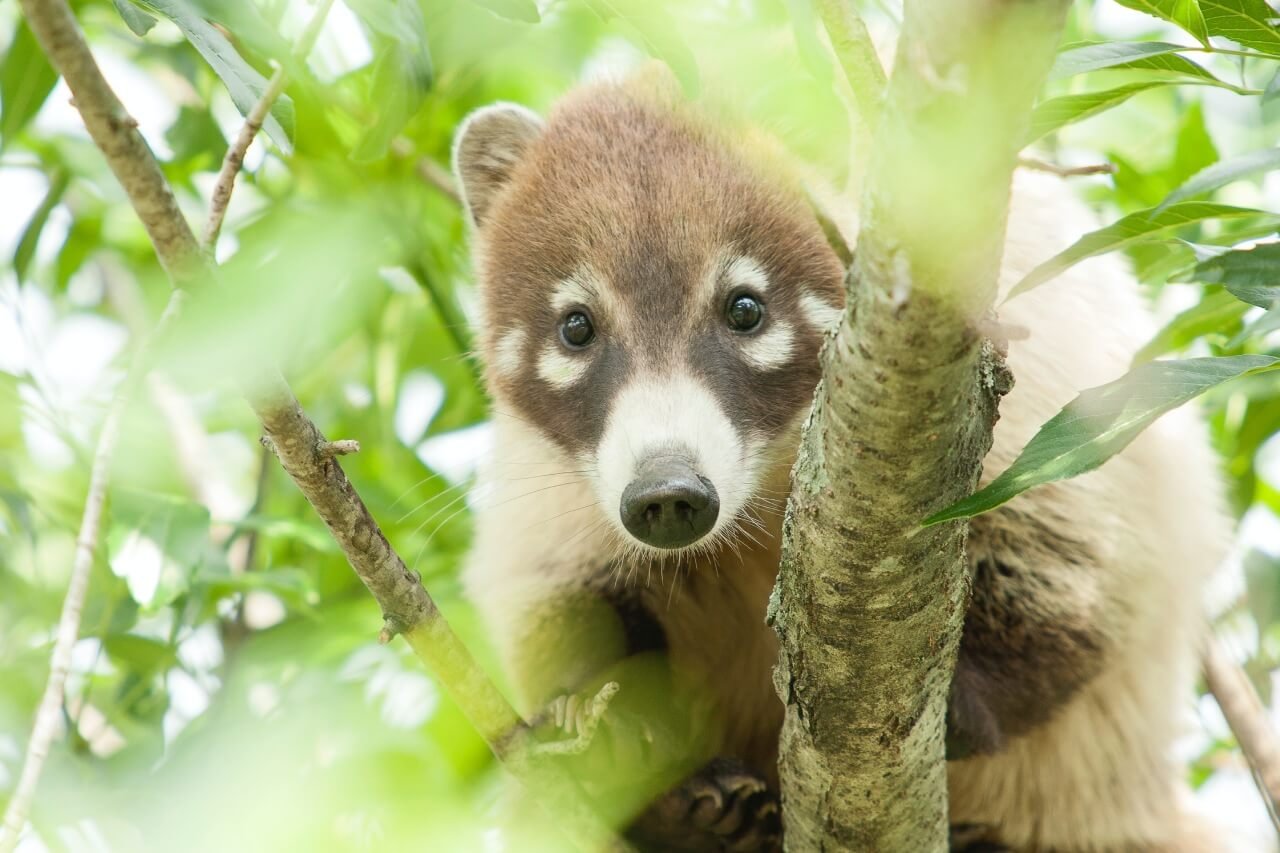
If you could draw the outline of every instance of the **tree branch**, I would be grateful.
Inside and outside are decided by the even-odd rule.
[[[993,302],[1011,177],[1033,99],[1052,58],[1068,0],[909,0],[895,67],[874,139],[844,320],[824,351],[824,371],[793,476],[782,567],[769,614],[782,642],[775,682],[787,709],[779,752],[788,850],[836,849],[945,851],[948,837],[944,736],[946,703],[969,590],[962,554],[967,524],[918,528],[918,521],[973,489],[989,446],[998,398],[1009,386],[998,351],[977,332]]]
[[[1280,741],[1267,717],[1265,708],[1245,673],[1230,658],[1216,637],[1209,636],[1203,655],[1203,666],[1206,684],[1218,703],[1254,775],[1260,791],[1269,801],[1268,811],[1273,817],[1280,812]]]
[[[818,0],[817,7],[833,49],[857,102],[860,124],[872,130],[877,124],[884,96],[887,78],[865,23],[855,10],[852,0]]]
[[[384,639],[403,632],[410,646],[449,692],[505,767],[551,812],[575,844],[585,849],[621,846],[586,804],[575,783],[556,768],[530,759],[531,731],[492,683],[445,620],[416,575],[408,572],[340,467],[330,444],[302,409],[282,376],[270,368],[247,396],[285,470],[325,522],[359,577],[377,600],[385,615]],[[179,288],[211,279],[213,266],[198,244],[149,148],[100,72],[65,0],[21,0],[22,8],[36,38],[71,89],[91,137],[104,154],[147,229],[161,263]]]
[[[216,244],[235,183],[247,151],[288,82],[287,74],[282,64],[273,74],[264,93],[251,110],[232,145],[228,148],[212,192],[210,207],[201,244],[211,251]],[[306,62],[334,0],[321,0],[293,51],[293,59],[299,63]]]
[[[8,804],[0,831],[0,853],[9,853],[16,847],[19,836],[27,820],[42,770],[60,723],[65,684],[69,673],[72,653],[77,638],[95,552],[98,546],[111,463],[125,401],[121,393],[111,404],[101,428],[95,454],[69,582],[60,617],[51,657],[50,674],[38,709],[19,778]]]
[[[38,708],[18,782],[7,805],[0,831],[0,853],[9,853],[16,847],[20,834],[28,819],[43,768],[60,723],[73,650],[77,640],[94,558],[99,544],[110,477],[110,471],[123,413],[147,369],[151,343],[159,339],[172,324],[181,306],[179,295],[175,294],[153,331],[138,345],[101,426],[92,464],[89,484],[76,545],[71,572],[51,655],[50,674]]]

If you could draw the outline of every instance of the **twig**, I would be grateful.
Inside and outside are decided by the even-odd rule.
[[[41,774],[60,721],[73,649],[77,640],[94,557],[98,547],[113,458],[124,410],[132,398],[139,380],[147,372],[151,344],[160,338],[172,324],[183,303],[181,291],[174,294],[152,333],[139,344],[102,424],[95,453],[70,576],[51,655],[50,674],[38,708],[19,779],[7,806],[0,830],[0,853],[9,853],[16,847],[19,836],[28,819]]]
[[[456,204],[461,204],[461,196],[451,174],[432,159],[424,155],[416,158],[414,162],[415,171],[423,181],[437,190]],[[401,136],[392,141],[391,152],[400,159],[407,159],[414,156],[413,144]]]
[[[108,485],[111,461],[115,448],[126,395],[120,393],[112,403],[102,426],[95,455],[70,578],[60,617],[51,658],[50,673],[37,713],[18,782],[9,801],[0,830],[0,853],[10,853],[15,847],[28,816],[43,767],[62,718],[61,709],[74,646],[77,639],[94,556],[97,549]]]
[[[228,148],[213,190],[202,242],[206,249],[212,250],[218,238],[237,177],[247,151],[288,82],[287,72],[282,64],[273,74],[264,93],[251,109],[233,144]],[[312,49],[334,0],[321,0],[295,48],[293,58],[300,63],[305,61]]]
[[[386,634],[404,633],[409,644],[450,693],[508,771],[552,813],[574,845],[586,849],[623,846],[587,804],[573,780],[557,768],[531,759],[532,732],[493,684],[440,613],[417,576],[409,572],[389,543],[334,457],[321,452],[327,441],[302,409],[284,378],[269,368],[247,396],[285,470],[326,523],[354,570],[377,600],[384,613]],[[211,279],[213,267],[176,205],[172,191],[147,145],[98,68],[65,0],[21,0],[22,9],[40,45],[71,88],[93,142],[103,151],[147,229],[162,264],[179,287]]]
[[[1269,802],[1269,811],[1273,816],[1280,812],[1280,740],[1268,720],[1265,708],[1245,673],[1231,660],[1216,637],[1210,637],[1203,652],[1203,667],[1207,686],[1217,701],[1253,773],[1260,791]],[[1280,833],[1280,824],[1275,827]]]
[[[1020,156],[1016,162],[1019,167],[1053,174],[1061,177],[1084,176],[1104,174],[1115,174],[1117,170],[1115,165],[1111,163],[1092,164],[1072,167],[1064,166],[1030,157]]]

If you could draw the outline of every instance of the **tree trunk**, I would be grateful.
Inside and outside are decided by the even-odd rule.
[[[774,680],[786,707],[780,759],[788,850],[945,851],[948,843],[945,737],[947,699],[968,593],[963,547],[968,525],[959,521],[921,529],[919,521],[973,490],[990,443],[997,401],[1009,385],[1000,354],[982,335],[994,299],[1011,175],[1033,101],[1054,53],[1068,0],[920,0],[909,2],[895,66],[874,139],[855,261],[849,271],[846,316],[824,352],[824,374],[802,442],[785,529],[783,564],[770,613],[783,647]]]

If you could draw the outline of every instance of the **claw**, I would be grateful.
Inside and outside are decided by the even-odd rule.
[[[572,755],[581,754],[589,747],[601,720],[611,701],[621,688],[617,682],[608,682],[592,697],[585,699],[577,695],[561,696],[551,703],[551,710],[556,728],[562,729],[571,738],[540,744],[533,748],[536,755]]]

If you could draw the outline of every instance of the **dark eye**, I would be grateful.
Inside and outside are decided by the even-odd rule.
[[[730,298],[727,308],[726,314],[728,325],[732,330],[740,332],[748,332],[754,330],[761,324],[763,317],[763,305],[753,296],[746,294],[739,294]]]
[[[591,321],[585,313],[579,311],[575,311],[565,316],[561,323],[560,330],[561,336],[565,343],[572,348],[582,348],[591,343],[595,336],[595,332]]]

